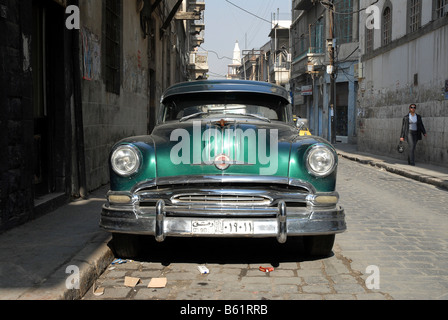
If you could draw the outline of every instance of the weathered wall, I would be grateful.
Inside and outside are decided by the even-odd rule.
[[[448,60],[446,54],[448,50],[448,27],[446,23],[437,28],[429,25],[411,37],[396,41],[390,50],[386,50],[363,61],[365,79],[360,84],[357,119],[358,145],[359,150],[382,154],[404,159],[405,155],[396,153],[396,148],[400,134],[402,119],[408,112],[408,106],[412,103],[417,103],[417,113],[423,116],[423,120],[429,136],[417,145],[417,162],[424,162],[448,166],[448,101],[443,98],[445,82],[448,78]],[[394,25],[399,25],[399,20],[394,21]]]
[[[81,56],[85,57],[88,53],[95,55],[96,50],[99,51],[96,59],[89,62],[93,70],[90,79],[82,79],[82,90],[83,112],[87,189],[92,190],[109,182],[108,156],[112,145],[126,136],[147,134],[148,105],[148,39],[143,38],[140,26],[140,16],[137,11],[135,1],[123,1],[122,40],[121,75],[120,95],[106,91],[104,64],[105,54],[103,18],[104,8],[102,1],[92,0],[81,0],[80,5],[83,37],[82,38],[84,44],[81,49]]]
[[[29,219],[33,215],[32,166],[30,162],[33,143],[32,136],[33,120],[31,74],[29,67],[29,52],[24,50],[24,44],[28,45],[31,32],[31,4],[19,6],[11,1],[0,1],[1,9],[0,26],[0,125],[2,132],[0,136],[0,148],[2,152],[0,159],[0,232]]]

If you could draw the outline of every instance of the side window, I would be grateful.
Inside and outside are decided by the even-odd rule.
[[[382,44],[383,46],[387,45],[391,42],[392,32],[392,10],[391,6],[387,5],[386,5],[383,11],[382,20]]]
[[[104,17],[105,17],[104,26],[105,28],[104,32],[105,40],[105,73],[106,91],[120,95],[121,75],[121,63],[122,41],[122,0],[105,0]]]
[[[407,27],[408,33],[411,33],[417,31],[421,26],[422,1],[420,0],[408,0],[407,7]]]
[[[445,17],[447,14],[448,16],[448,0],[433,0],[433,20],[439,19]]]

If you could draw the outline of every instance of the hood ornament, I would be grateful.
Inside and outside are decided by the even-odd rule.
[[[232,162],[228,156],[224,154],[219,154],[221,155],[216,156],[214,160],[214,163],[217,169],[222,170],[222,171],[227,169],[230,165]]]
[[[216,125],[222,126],[220,127],[223,128],[228,125],[228,122],[226,120],[222,119],[220,120],[215,122],[215,126]]]

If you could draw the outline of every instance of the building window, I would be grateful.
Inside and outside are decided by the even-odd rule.
[[[321,16],[314,25],[310,25],[310,44],[309,53],[324,53],[324,26],[323,19]]]
[[[353,36],[353,0],[339,0],[335,2],[335,10],[337,13],[335,16],[335,36],[338,40],[339,44],[347,43],[352,42]]]
[[[383,17],[382,15],[383,20],[382,25],[382,44],[383,46],[388,44],[391,42],[392,22],[392,11],[390,6],[386,6],[383,12]]]
[[[408,0],[408,32],[412,33],[416,31],[420,28],[421,24],[421,1],[419,0]]]
[[[121,81],[120,77],[121,73],[121,54],[122,40],[121,42],[122,7],[121,0],[106,0],[105,11],[105,24],[106,28],[105,33],[105,72],[106,90],[116,94],[120,94],[120,87]]]
[[[372,52],[374,48],[374,29],[372,28],[366,28],[366,37],[365,35],[366,43],[365,52],[368,53]],[[373,20],[372,23],[373,25]]]
[[[442,18],[447,15],[448,15],[448,0],[433,0],[433,17],[434,21],[436,19]]]

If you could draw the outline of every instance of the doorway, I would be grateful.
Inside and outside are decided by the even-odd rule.
[[[337,91],[336,100],[336,141],[339,142],[347,143],[348,135],[348,101],[349,89],[348,82],[336,83],[336,93]]]
[[[33,28],[31,53],[32,57],[33,91],[33,102],[34,142],[33,147],[34,195],[35,199],[51,193],[65,191],[64,184],[65,179],[64,164],[66,155],[65,151],[68,146],[65,142],[65,74],[64,51],[64,25],[64,7],[51,0],[33,0]]]

